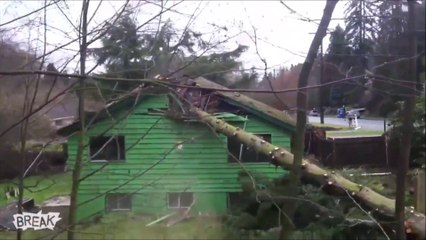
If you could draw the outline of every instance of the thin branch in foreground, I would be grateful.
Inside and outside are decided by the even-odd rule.
[[[50,3],[42,7],[28,13],[14,19],[10,20],[7,22],[0,24],[0,28],[14,22],[19,21],[19,20],[27,17],[31,15],[39,12],[46,9],[46,8],[55,4],[61,0],[55,0]]]
[[[352,196],[346,189],[342,188],[350,199],[352,200],[355,205],[371,219],[380,229],[386,238],[386,239],[390,240],[391,239],[383,228],[380,223],[378,223],[376,219],[369,213],[363,208],[362,207]]]

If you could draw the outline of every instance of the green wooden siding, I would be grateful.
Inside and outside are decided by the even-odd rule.
[[[237,174],[242,168],[237,164],[228,163],[226,137],[222,135],[216,137],[208,127],[199,123],[174,121],[161,116],[146,115],[149,108],[162,108],[167,107],[166,97],[157,96],[144,100],[132,114],[109,130],[107,135],[124,134],[126,148],[135,145],[126,152],[126,160],[122,162],[111,162],[100,171],[81,182],[79,190],[79,202],[81,203],[107,192],[116,193],[132,193],[132,209],[137,212],[154,213],[167,212],[167,192],[193,192],[196,201],[192,211],[201,212],[225,212],[227,204],[227,192],[240,192],[240,186],[237,181]],[[232,122],[232,124],[253,133],[268,133],[272,135],[272,144],[290,148],[290,138],[289,134],[276,127],[253,116],[249,116],[249,120],[245,122]],[[93,201],[79,206],[78,218],[82,219],[105,210],[105,195]],[[277,169],[268,163],[251,163],[245,165],[246,169],[263,173],[271,177],[275,177],[285,174],[281,169]],[[98,123],[88,131],[85,140],[87,145],[90,136],[95,136],[106,131],[114,122],[109,119]],[[82,177],[101,167],[106,163],[88,161],[89,152],[87,147],[84,153],[85,160]],[[69,163],[72,168],[77,148],[77,135],[69,139]],[[177,143],[183,144],[181,149],[176,148]],[[118,189],[111,191],[121,185]]]

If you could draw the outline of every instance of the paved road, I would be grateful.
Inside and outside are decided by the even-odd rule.
[[[380,120],[374,119],[376,120],[370,119],[366,119],[360,118],[362,119],[358,119],[358,124],[360,125],[361,129],[368,130],[384,130],[384,119]],[[330,124],[342,126],[348,126],[348,121],[345,119],[330,117],[325,117],[324,119],[324,123],[326,124]],[[320,123],[320,118],[318,117],[309,116],[308,118],[310,123]],[[387,129],[389,129],[389,126],[387,126]]]

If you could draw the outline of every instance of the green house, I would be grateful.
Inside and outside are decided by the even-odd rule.
[[[244,164],[244,170],[258,172],[272,178],[284,175],[283,169],[276,169],[269,161],[268,157],[259,154],[243,146],[231,138],[218,134],[207,126],[192,119],[177,120],[164,116],[163,112],[171,106],[170,99],[166,93],[134,95],[110,105],[101,112],[88,117],[89,128],[85,137],[84,162],[82,172],[82,179],[78,196],[78,219],[82,220],[111,211],[131,211],[144,214],[165,214],[175,211],[189,208],[192,214],[224,213],[233,201],[234,193],[241,192],[241,187],[237,180],[238,174]],[[200,93],[197,104],[209,112],[235,126],[258,135],[276,145],[289,148],[295,124],[291,117],[284,113],[239,93],[191,89],[189,96],[194,96]],[[72,168],[76,155],[79,137],[75,134],[68,139],[68,165]],[[213,88],[225,88],[202,78],[196,78],[196,85]],[[63,135],[70,135],[78,129],[79,122],[58,131]]]

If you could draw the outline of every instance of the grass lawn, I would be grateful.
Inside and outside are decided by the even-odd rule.
[[[384,132],[381,130],[342,130],[340,131],[327,131],[326,134],[327,137],[353,137],[368,136],[381,136]]]
[[[26,145],[26,149],[30,151],[36,151],[38,152],[42,150],[40,149],[44,149],[44,151],[52,153],[54,152],[61,153],[64,151],[63,146],[62,144],[58,144],[52,143],[47,145],[43,147],[43,143],[37,143],[30,141],[28,141]]]
[[[308,123],[308,125],[311,125],[315,127],[326,128],[332,128],[338,130],[350,130],[351,128],[344,126],[332,124],[324,123],[325,124],[317,123]]]
[[[26,188],[24,192],[24,198],[34,198],[36,204],[40,204],[41,202],[46,200],[54,196],[61,195],[66,195],[70,193],[71,187],[71,174],[64,173],[60,174],[56,174],[47,176],[31,176],[24,179],[24,184]],[[8,187],[18,187],[17,182],[17,178],[13,180],[0,182],[0,207],[17,200],[17,198],[13,198],[7,199],[5,194]]]
[[[156,219],[145,217],[131,213],[117,212],[105,215],[99,223],[82,225],[78,226],[76,236],[77,239],[228,239],[235,239],[235,237],[229,237],[227,232],[223,223],[217,219],[207,218],[195,218],[182,222],[170,227],[166,227],[162,222],[149,227],[144,226]],[[25,186],[38,186],[29,188],[31,191],[26,190],[24,194],[24,198],[34,198],[37,204],[54,196],[69,194],[71,186],[71,174],[56,174],[48,177],[36,176],[29,177],[25,179]],[[26,230],[24,233],[24,239],[40,239],[60,231],[59,227],[56,231],[46,230]],[[16,232],[10,231],[0,231],[0,239],[16,239]],[[7,200],[3,193],[0,200],[0,206],[3,206],[17,199],[12,199]],[[6,189],[7,186],[14,185],[17,180],[11,180],[13,181],[0,183],[0,189]],[[66,233],[61,233],[56,239],[66,239]]]
[[[220,220],[211,218],[201,218],[201,217],[190,219],[184,222],[181,222],[167,228],[164,223],[158,223],[149,227],[145,227],[146,224],[151,222],[156,219],[144,217],[130,213],[109,213],[103,218],[100,223],[94,224],[87,226],[79,226],[76,235],[76,239],[236,239],[226,232],[225,226]],[[50,235],[54,231],[44,230],[38,231],[28,230],[24,232],[24,239],[36,239]],[[0,232],[0,239],[16,239],[16,232]],[[56,239],[66,239],[66,233],[61,233]]]

